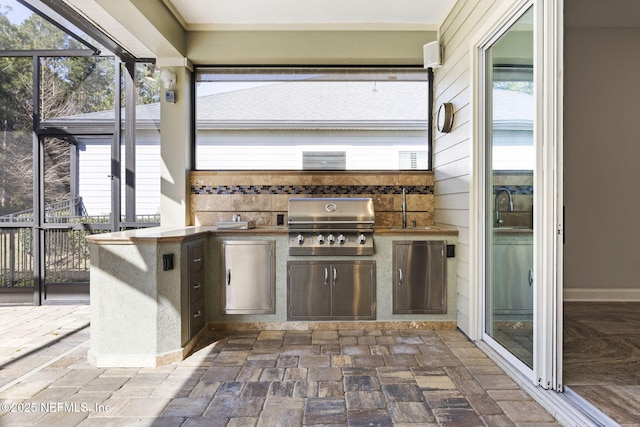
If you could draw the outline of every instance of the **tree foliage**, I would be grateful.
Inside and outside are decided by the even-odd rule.
[[[33,78],[33,57],[0,57],[0,167],[0,216],[19,211],[32,209],[33,201],[33,101],[34,97]],[[41,108],[37,115],[41,123],[49,119],[74,116],[93,112],[113,110],[115,106],[116,86],[115,78],[116,62],[114,56],[97,56],[40,57],[40,86],[38,93]],[[32,14],[20,24],[13,24],[7,17],[9,9],[0,10],[0,50],[86,49],[86,46],[36,14]],[[49,203],[74,197],[70,192],[70,167],[69,144],[74,142],[71,137],[52,142],[49,138],[45,148],[45,201]],[[138,103],[159,102],[159,83],[145,80],[141,72],[136,75]]]

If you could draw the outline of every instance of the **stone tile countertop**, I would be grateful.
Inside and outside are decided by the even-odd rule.
[[[107,244],[148,244],[161,242],[182,241],[203,237],[209,234],[222,235],[270,235],[287,234],[289,229],[285,226],[260,226],[249,229],[219,229],[214,226],[188,226],[186,227],[155,227],[92,235],[86,238],[89,243],[106,245]],[[375,227],[373,232],[377,235],[457,235],[459,230],[434,226],[420,227]]]

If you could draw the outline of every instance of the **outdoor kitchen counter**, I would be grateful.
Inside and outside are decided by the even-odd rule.
[[[397,236],[426,236],[435,235],[458,236],[458,230],[436,226],[420,227],[408,227],[404,228],[398,227],[391,227],[382,226],[374,228],[374,235]]]
[[[332,322],[287,321],[287,264],[289,260],[333,260],[328,256],[292,256],[288,253],[289,231],[286,226],[245,229],[218,229],[213,225],[169,228],[157,227],[94,235],[87,238],[91,253],[91,342],[88,354],[90,362],[99,367],[144,367],[157,366],[183,360],[207,328],[263,327],[268,328],[331,328]],[[392,314],[392,246],[395,241],[440,240],[451,246],[457,243],[457,230],[442,228],[414,228],[374,227],[375,254],[366,256],[339,256],[340,261],[365,260],[376,262],[376,320],[370,323],[360,321],[346,322],[353,328],[388,327],[435,328],[456,328],[456,308],[455,257],[447,259],[447,312],[443,314],[424,315]],[[221,310],[221,242],[254,240],[275,242],[275,314],[223,314]],[[194,322],[194,312],[200,323]]]
[[[86,237],[89,243],[100,245],[111,245],[146,244],[162,242],[178,242],[200,237],[205,237],[210,234],[225,236],[240,235],[244,236],[259,235],[288,235],[288,230],[286,226],[260,226],[249,229],[219,229],[214,226],[190,226],[169,228],[155,227],[92,235]],[[403,236],[421,235],[419,236],[440,235],[457,236],[458,230],[435,226],[427,227],[409,227],[405,228],[380,226],[374,228],[374,235]]]
[[[147,228],[91,235],[85,239],[91,244],[104,245],[127,245],[139,243],[144,244],[163,242],[178,242],[194,238],[204,237],[211,232],[211,227],[177,227],[173,228],[152,227]]]

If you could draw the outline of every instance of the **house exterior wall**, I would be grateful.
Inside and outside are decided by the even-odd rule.
[[[409,169],[400,165],[400,152],[428,152],[426,129],[422,130],[304,130],[203,130],[198,133],[196,153],[196,167],[201,170],[259,170],[267,167],[274,170],[294,170],[303,168],[303,152],[335,151],[346,153],[346,170],[388,170]],[[228,147],[233,147],[231,155]]]
[[[423,45],[436,39],[436,31],[221,31],[217,32],[201,31],[192,31],[187,34],[188,57],[194,64],[203,65],[223,64],[228,65],[252,65],[256,64],[275,65],[415,65],[423,63]]]
[[[423,61],[423,45],[436,39],[436,31],[227,31],[190,31],[187,35],[187,64],[180,58],[158,56],[157,64],[162,68],[168,67],[178,74],[175,104],[162,102],[161,109],[162,168],[161,177],[161,226],[178,226],[191,225],[190,213],[188,176],[191,169],[191,125],[190,94],[192,65],[253,65],[257,64],[270,65],[421,65]]]
[[[98,139],[94,137],[85,139],[79,136],[80,145],[79,158],[79,196],[82,197],[84,206],[89,216],[108,216],[111,212],[111,182],[109,178],[111,171],[111,138]],[[157,132],[146,133],[138,132],[136,139],[136,215],[155,215],[159,213],[160,207],[160,146]],[[122,159],[121,177],[125,176],[126,153],[123,148],[121,155]],[[122,201],[123,207],[125,202],[125,194],[122,190]]]
[[[472,294],[477,286],[470,274],[472,260],[470,230],[472,219],[470,214],[473,186],[472,154],[473,150],[472,131],[471,79],[472,67],[470,60],[470,43],[478,25],[493,14],[505,1],[459,1],[441,26],[439,40],[444,46],[443,68],[434,69],[434,111],[443,102],[453,102],[455,114],[453,129],[450,133],[444,134],[434,131],[434,179],[435,207],[434,216],[436,224],[451,227],[459,230],[459,235],[456,255],[458,259],[457,274],[458,327],[469,336],[474,336],[475,332],[470,330],[471,317],[475,315],[475,309],[471,306],[473,298]]]

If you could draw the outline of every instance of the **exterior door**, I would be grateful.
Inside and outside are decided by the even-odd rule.
[[[480,283],[480,330],[482,341],[522,374],[542,388],[562,391],[562,241],[563,237],[562,198],[562,58],[563,0],[535,1],[515,0],[496,13],[495,19],[476,42],[478,125],[476,129],[480,143],[478,159],[479,181],[478,213],[481,219],[478,250],[479,258],[478,278]]]
[[[484,156],[485,160],[484,195],[484,262],[485,266],[484,289],[484,320],[483,339],[489,343],[507,359],[520,366],[522,371],[532,373],[534,362],[534,314],[533,291],[535,284],[533,268],[534,261],[533,238],[535,231],[533,214],[536,168],[534,65],[534,10],[532,6],[520,11],[483,49],[484,80]]]
[[[42,246],[41,303],[85,303],[89,301],[89,248],[85,238],[89,234],[112,231],[111,199],[112,186],[111,175],[111,148],[113,139],[112,135],[98,136],[72,137],[44,136],[40,138],[43,156],[43,206],[40,229]]]

